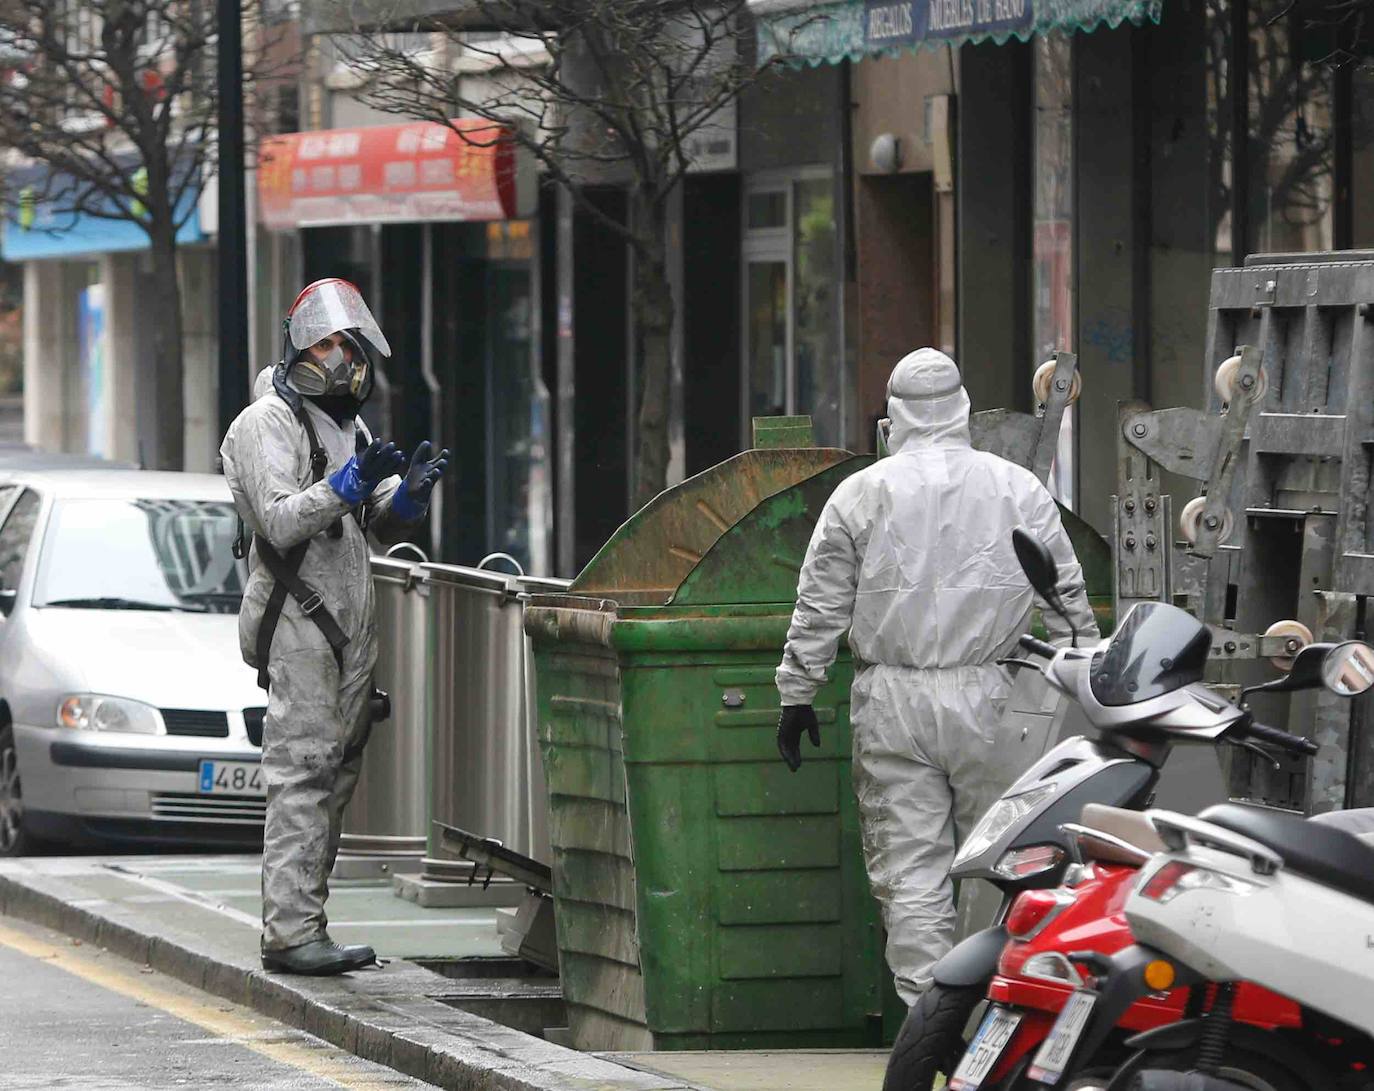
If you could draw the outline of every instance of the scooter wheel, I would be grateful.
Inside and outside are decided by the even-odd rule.
[[[1331,1088],[1336,1085],[1324,1078],[1325,1073],[1301,1072],[1258,1049],[1249,1049],[1231,1044],[1218,1068],[1217,1077],[1228,1085],[1246,1091],[1314,1091],[1318,1088]],[[1148,1072],[1158,1077],[1168,1073],[1191,1073],[1196,1067],[1195,1051],[1187,1050],[1174,1053],[1140,1053],[1127,1060],[1107,1085],[1109,1091],[1136,1091],[1141,1085],[1141,1076]]]
[[[1056,360],[1049,360],[1038,367],[1034,375],[1032,385],[1033,395],[1038,405],[1045,405],[1049,400],[1053,378],[1057,365]],[[1081,371],[1075,370],[1068,395],[1070,405],[1080,398],[1082,387]]]
[[[882,1091],[930,1091],[938,1074],[950,1075],[961,1059],[965,1045],[963,1034],[972,1012],[984,996],[984,988],[976,986],[963,988],[946,987],[935,984],[925,991],[910,1009],[894,1044],[888,1063]]]
[[[1188,502],[1183,508],[1179,518],[1179,528],[1181,536],[1190,545],[1196,544],[1200,531],[1203,515],[1206,505],[1206,496],[1199,496]],[[1229,539],[1234,528],[1234,519],[1228,509],[1223,515],[1221,530],[1218,536],[1218,543],[1224,543]]]
[[[1271,664],[1279,670],[1286,672],[1292,669],[1297,653],[1314,641],[1314,636],[1308,627],[1295,620],[1282,620],[1271,625],[1265,632],[1264,637],[1284,637],[1289,638],[1292,655],[1276,656],[1270,659]]]
[[[1225,360],[1218,368],[1214,376],[1214,388],[1223,403],[1230,404],[1235,401],[1239,392],[1236,388],[1236,377],[1240,366],[1241,356],[1235,355]],[[1263,402],[1268,390],[1268,380],[1266,371],[1260,367],[1255,386],[1249,397],[1251,403]]]

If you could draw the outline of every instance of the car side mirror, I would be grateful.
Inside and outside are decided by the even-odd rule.
[[[1319,669],[1321,683],[1338,696],[1357,696],[1374,688],[1374,647],[1360,641],[1349,641],[1334,646],[1323,658]]]
[[[17,591],[4,589],[0,589],[0,616],[8,617],[13,611],[17,598]]]

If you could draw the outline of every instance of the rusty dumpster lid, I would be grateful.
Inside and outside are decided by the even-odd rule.
[[[624,604],[665,605],[672,599],[678,588],[722,536],[764,500],[855,456],[838,448],[781,448],[747,450],[665,491],[625,522],[587,565],[569,588],[571,594],[611,599]]]

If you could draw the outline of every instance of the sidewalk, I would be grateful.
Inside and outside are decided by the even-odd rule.
[[[395,896],[385,880],[336,880],[331,883],[330,931],[341,942],[370,942],[387,962],[384,968],[324,979],[264,973],[258,959],[258,859],[251,856],[114,856],[0,861],[0,912],[58,929],[315,1035],[361,1057],[454,1091],[871,1091],[881,1085],[885,1054],[877,1052],[582,1054],[481,1016],[482,1010],[537,1032],[562,1002],[552,979],[451,978],[411,960],[485,959],[497,971],[504,965],[493,908],[427,909]]]

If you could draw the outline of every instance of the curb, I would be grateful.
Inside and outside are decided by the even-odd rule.
[[[107,913],[114,903],[93,899],[74,887],[70,899],[62,897],[62,880],[49,876],[0,873],[0,914],[22,918],[92,944],[317,1037],[352,1054],[452,1091],[691,1091],[691,1085],[562,1047],[445,1004],[434,996],[444,994],[447,979],[403,960],[392,960],[383,973],[351,978],[312,978],[272,974],[223,961],[167,937],[147,934]],[[367,985],[402,986],[413,981],[413,991],[368,992]]]

